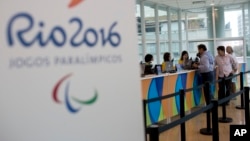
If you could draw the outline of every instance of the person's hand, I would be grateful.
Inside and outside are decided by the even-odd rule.
[[[230,73],[234,74],[238,71],[236,70],[232,70],[232,72]]]
[[[195,68],[198,68],[198,64],[194,63],[193,64],[192,66]]]

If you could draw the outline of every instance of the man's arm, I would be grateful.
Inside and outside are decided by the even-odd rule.
[[[219,70],[217,60],[218,58],[216,56],[214,62],[215,66],[216,76],[216,80],[218,80],[219,72]]]
[[[209,70],[209,65],[210,67],[209,60],[209,59],[207,55],[205,55],[201,57],[200,64],[198,67],[198,69],[202,72],[207,72],[205,71]]]
[[[238,62],[235,56],[234,58],[232,55],[227,55],[230,57],[230,61],[232,65],[233,72],[231,73],[236,73],[238,69]]]

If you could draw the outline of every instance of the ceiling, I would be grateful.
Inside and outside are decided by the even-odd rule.
[[[141,1],[145,1],[153,4],[156,3],[160,4],[158,5],[163,5],[168,6],[185,10],[190,9],[195,9],[200,8],[211,7],[211,5],[213,2],[215,6],[219,6],[232,5],[240,4],[245,2],[249,2],[250,0],[137,0],[137,2]]]

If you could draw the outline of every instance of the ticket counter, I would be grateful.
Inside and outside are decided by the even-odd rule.
[[[202,84],[202,79],[198,72],[199,71],[192,70],[188,71],[183,71],[175,73],[168,73],[160,75],[152,75],[146,76],[141,79],[142,91],[142,99],[149,99],[161,96],[172,94],[179,91],[181,89],[185,89],[192,88],[198,86]],[[147,125],[153,123],[166,119],[179,114],[180,109],[179,96],[176,96],[160,101],[148,103],[146,107],[146,113]],[[195,89],[186,93],[185,98],[185,110],[189,110],[194,107],[199,105],[205,103],[204,97],[202,89]],[[244,72],[246,67],[246,63],[239,63],[239,72],[243,71]],[[211,86],[212,90],[214,93],[214,97],[217,98],[217,86]],[[239,88],[240,83],[237,83],[237,88]],[[238,82],[240,82],[238,76]]]

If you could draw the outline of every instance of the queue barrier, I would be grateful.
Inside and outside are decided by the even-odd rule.
[[[164,96],[143,100],[143,108],[145,131],[145,140],[147,141],[147,133],[149,136],[149,140],[152,141],[159,141],[159,137],[160,133],[164,132],[178,125],[180,125],[181,138],[181,141],[186,141],[186,135],[185,122],[193,118],[202,113],[206,112],[207,114],[207,128],[199,130],[201,132],[205,130],[210,133],[213,137],[212,138],[213,141],[219,141],[219,132],[218,125],[219,119],[223,120],[228,119],[226,116],[226,102],[235,97],[241,95],[241,101],[240,99],[241,104],[240,106],[236,106],[237,109],[245,109],[245,125],[250,126],[249,100],[249,87],[242,87],[244,86],[243,79],[243,75],[250,72],[250,71],[245,71],[247,72],[240,72],[240,73],[227,78],[224,78],[220,80],[213,82],[215,84],[221,81],[222,81],[224,84],[225,80],[230,79],[239,75],[240,75],[240,90],[237,92],[226,97],[224,92],[224,97],[218,100],[214,99],[205,106],[187,115],[185,115],[185,104],[184,106],[186,92],[190,91],[204,87],[204,85],[205,84],[199,85],[199,86],[187,89],[182,89],[178,92]],[[146,124],[146,108],[147,104],[152,102],[161,101],[165,99],[170,98],[179,95],[180,97],[180,119],[178,119],[174,121],[167,124],[160,125],[156,123],[157,124],[152,124],[148,126]],[[218,106],[223,106],[222,109],[222,118],[218,118]],[[211,129],[210,116],[210,111],[212,111],[212,127]],[[210,85],[207,81],[205,85]]]

